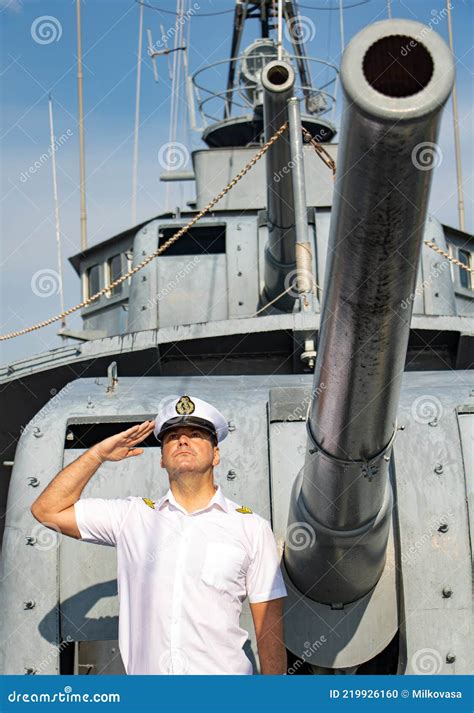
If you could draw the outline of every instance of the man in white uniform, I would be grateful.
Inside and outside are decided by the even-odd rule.
[[[126,672],[130,674],[252,674],[252,665],[242,649],[249,635],[238,625],[243,601],[248,596],[256,633],[261,672],[265,674],[286,674],[286,651],[283,643],[282,604],[286,591],[281,574],[274,536],[266,520],[225,497],[220,487],[214,485],[213,470],[219,463],[219,443],[228,433],[226,421],[220,412],[207,402],[186,395],[172,401],[153,421],[148,421],[101,441],[60,472],[32,505],[31,512],[40,523],[87,542],[117,547],[117,572],[119,603],[119,646]],[[133,496],[124,499],[80,498],[82,490],[103,462],[139,456],[144,450],[136,447],[153,431],[162,448],[161,466],[168,471],[170,489],[159,501]]]

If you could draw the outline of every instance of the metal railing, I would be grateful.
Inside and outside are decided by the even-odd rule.
[[[191,101],[195,99],[204,128],[211,123],[221,122],[226,116],[226,107],[230,102],[232,111],[228,118],[247,115],[252,112],[256,105],[245,93],[252,90],[239,81],[242,62],[245,58],[245,54],[239,56],[218,61],[200,68],[191,77],[193,95]],[[315,79],[323,73],[329,71],[331,76],[320,86],[307,86],[295,82],[295,96],[305,98],[309,92],[312,95],[321,95],[325,101],[325,106],[317,112],[317,116],[322,116],[332,111],[336,100],[335,93],[332,93],[335,86],[338,74],[337,66],[325,60],[319,58],[303,55],[288,55],[284,58],[291,60],[304,59],[320,67]],[[212,72],[218,75],[219,79],[225,79],[218,69],[222,66],[229,64],[234,61],[238,63],[235,74],[236,82],[232,88],[220,90],[210,88],[210,80],[203,82],[201,75]],[[253,55],[252,60],[260,59],[270,61],[269,56],[263,53]],[[255,86],[255,92],[260,91]]]

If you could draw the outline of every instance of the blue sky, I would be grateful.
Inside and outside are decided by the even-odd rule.
[[[1,51],[0,56],[1,94],[0,112],[2,204],[0,219],[1,230],[2,298],[1,333],[20,329],[59,312],[59,295],[39,296],[31,286],[38,271],[57,268],[51,162],[46,161],[33,173],[30,169],[49,146],[48,93],[53,94],[55,135],[66,137],[56,153],[62,236],[65,305],[72,306],[81,300],[79,280],[66,258],[80,250],[75,5],[73,0],[0,0]],[[139,8],[134,0],[82,0],[82,18],[88,230],[89,245],[96,244],[130,226],[134,114]],[[159,60],[159,83],[154,82],[150,58],[144,53],[142,74],[138,209],[138,221],[146,220],[165,209],[165,188],[158,178],[163,169],[158,160],[160,147],[168,141],[170,109],[170,82],[164,57]],[[473,230],[472,187],[473,140],[472,136],[474,3],[470,0],[452,0],[467,228]],[[233,10],[233,0],[200,0],[190,26],[189,64],[192,71],[207,63],[227,58],[230,50],[232,12],[210,16],[203,14]],[[313,36],[307,46],[309,54],[339,64],[340,54],[338,0],[304,0],[300,10]],[[443,159],[434,176],[430,210],[443,222],[457,226],[451,102],[445,109],[439,143]],[[432,26],[447,40],[447,25],[443,14],[444,0],[391,0],[392,16],[416,19]],[[3,343],[0,361],[4,363],[62,345],[56,325]],[[344,26],[346,42],[365,25],[387,17],[387,0],[372,0],[350,7],[361,0],[345,0]],[[167,33],[175,24],[175,0],[152,0],[148,3],[169,13],[144,8],[144,28],[151,28],[155,42],[160,36],[160,23]],[[191,131],[182,99],[177,140],[191,149],[203,146],[199,133]],[[193,196],[192,184],[173,185],[172,206]],[[242,48],[257,36],[258,22],[249,20]],[[54,38],[40,34],[39,18],[49,17]],[[224,88],[225,70],[212,73],[214,86]],[[67,327],[80,329],[80,315],[72,316]]]

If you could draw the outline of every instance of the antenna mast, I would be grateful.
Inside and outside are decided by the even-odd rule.
[[[454,129],[455,153],[458,200],[458,205],[459,227],[463,232],[465,229],[464,202],[463,197],[462,173],[461,152],[459,127],[458,108],[457,101],[456,80],[455,79],[452,91],[453,125]],[[454,58],[453,39],[451,12],[451,5],[450,0],[446,0],[448,27],[449,44],[451,52]]]
[[[51,152],[54,202],[55,206],[55,220],[56,236],[59,284],[60,304],[61,312],[64,312],[63,280],[62,267],[61,238],[58,195],[57,186],[56,161],[55,156],[55,145],[52,102],[51,94],[49,94],[48,104],[49,112],[50,136]],[[66,327],[66,321],[63,317],[61,324],[62,328]]]
[[[87,250],[87,222],[86,205],[85,182],[84,138],[83,94],[82,79],[83,81],[82,66],[81,29],[81,0],[76,0],[77,47],[77,69],[78,91],[79,132],[80,168],[80,215],[81,237],[81,251]]]
[[[139,28],[139,32],[137,58],[137,71],[136,94],[135,122],[134,133],[133,167],[132,170],[132,225],[135,225],[137,221],[137,195],[138,173],[138,150],[139,128],[140,104],[141,75],[142,53],[143,22],[144,4],[140,2]]]

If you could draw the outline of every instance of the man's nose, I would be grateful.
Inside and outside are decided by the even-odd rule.
[[[188,444],[189,444],[189,440],[187,435],[183,433],[179,436],[179,444],[183,443]]]

